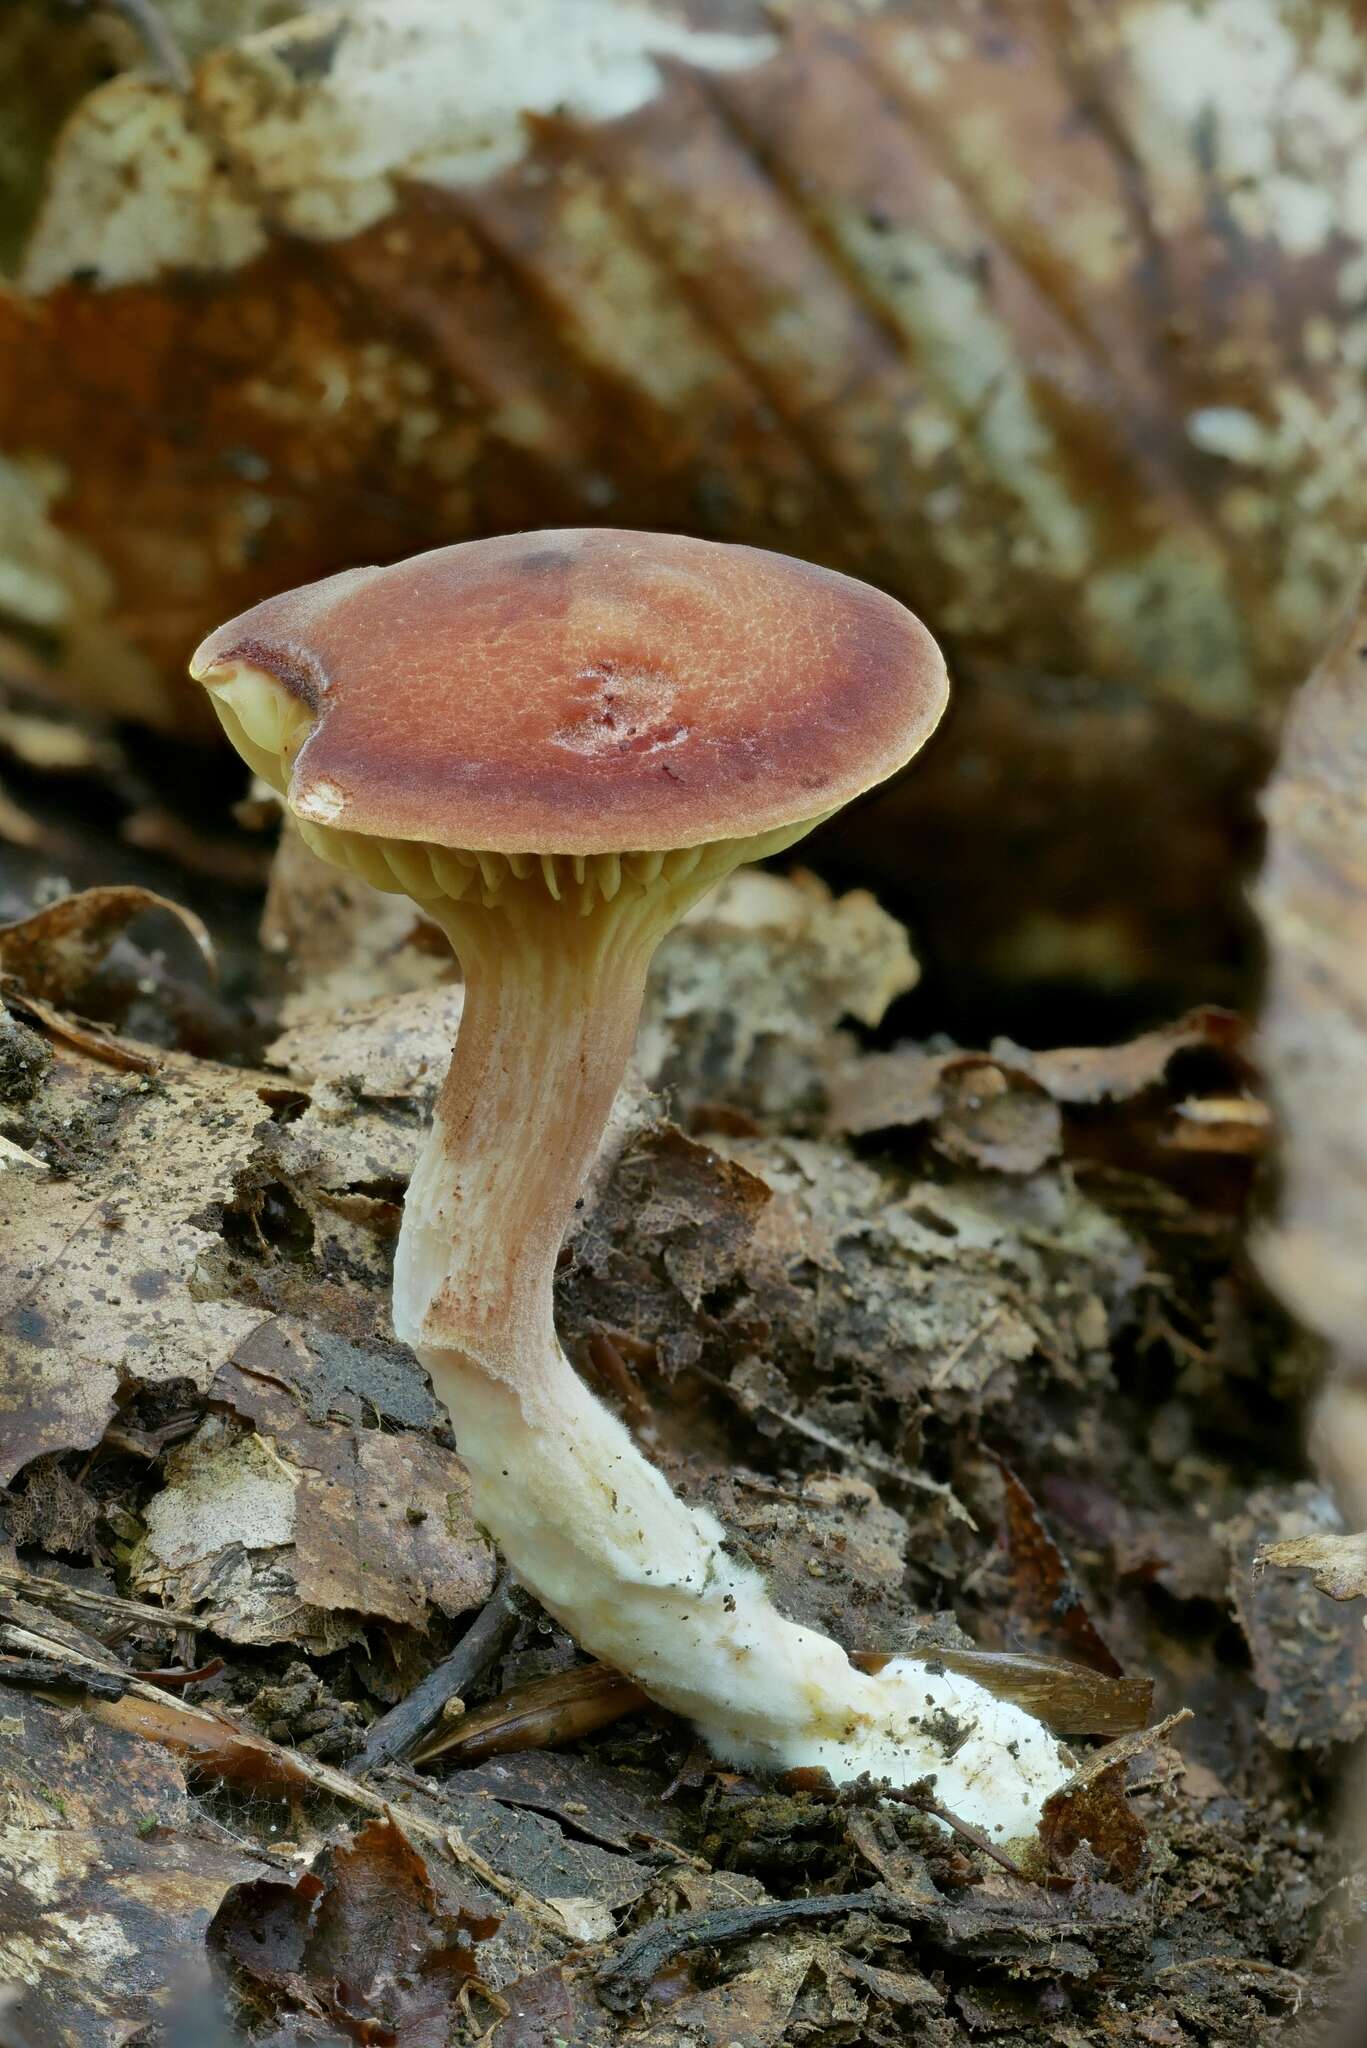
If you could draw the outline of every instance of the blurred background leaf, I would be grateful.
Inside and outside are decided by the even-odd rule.
[[[286,7],[162,0],[150,39],[128,9],[19,1],[0,32],[0,69],[44,85],[7,94],[0,203],[15,279],[0,303],[0,621],[31,688],[206,741],[182,670],[202,630],[266,593],[350,564],[525,525],[592,523],[669,527],[780,548],[862,574],[910,602],[949,646],[959,686],[954,719],[913,779],[833,826],[816,858],[841,880],[870,880],[917,921],[931,965],[952,956],[956,1026],[967,1033],[1010,986],[1024,1030],[1065,990],[1127,1020],[1246,991],[1252,949],[1239,886],[1256,844],[1251,804],[1282,700],[1310,659],[1367,527],[1367,35],[1356,10],[1287,0],[952,0],[841,1],[509,0],[502,5],[363,0],[291,18]]]

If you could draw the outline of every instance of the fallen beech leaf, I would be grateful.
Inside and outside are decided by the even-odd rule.
[[[1282,1570],[1312,1570],[1315,1588],[1336,1600],[1348,1600],[1367,1597],[1367,1533],[1352,1534],[1320,1534],[1297,1537],[1274,1543],[1258,1553],[1253,1562],[1254,1573],[1260,1573],[1270,1566]]]
[[[1242,14],[1145,3],[1040,29],[1001,8],[947,10],[946,34],[893,6],[741,12],[734,29],[707,6],[599,5],[572,31],[552,0],[455,11],[364,0],[324,39],[307,13],[203,53],[186,93],[129,71],[88,95],[62,130],[8,330],[3,439],[69,479],[50,540],[47,467],[27,486],[50,613],[70,621],[88,689],[173,696],[171,646],[258,595],[376,552],[601,508],[604,485],[623,524],[690,525],[873,567],[975,651],[1057,672],[1150,680],[1179,702],[1236,715],[1304,643],[1306,611],[1343,563],[1362,514],[1361,415],[1345,302],[1361,238],[1347,147],[1314,154],[1320,204],[1291,218],[1283,187],[1307,175],[1294,141],[1316,107],[1332,133],[1359,133],[1348,86],[1356,33],[1332,70],[1296,14],[1276,9],[1261,42]],[[1164,344],[1170,292],[1188,307],[1179,356]],[[1227,511],[1231,477],[1266,509],[1258,522]],[[997,144],[987,157],[964,105],[990,112]],[[1189,102],[1168,81],[1180,66],[1206,81]],[[1305,559],[1288,562],[1284,527],[1303,521]],[[1255,280],[1285,314],[1265,336]],[[1109,735],[1134,732],[1127,702]],[[171,280],[198,272],[188,302]],[[70,375],[40,375],[58,353]]]
[[[0,788],[0,838],[18,847],[35,848],[42,844],[46,835],[43,826]]]
[[[1175,1106],[1164,1141],[1183,1151],[1258,1156],[1266,1151],[1273,1138],[1271,1116],[1266,1104],[1248,1097],[1214,1096],[1186,1099]]]
[[[1047,1800],[1040,1822],[1040,1840],[1055,1869],[1062,1868],[1078,1846],[1084,1841],[1101,1863],[1107,1876],[1129,1888],[1136,1886],[1147,1862],[1147,1830],[1125,1797],[1126,1765],[1119,1761],[1077,1785],[1068,1786]]]
[[[438,955],[417,942],[425,923],[409,898],[384,893],[317,856],[287,824],[276,847],[260,929],[263,950],[275,957],[285,994],[279,1018],[284,1031],[269,1057],[301,1074],[362,1073],[373,1095],[401,1092],[385,1082],[384,1015],[393,1000],[411,999],[396,1013],[396,1037],[407,1036],[397,1022],[410,1008],[421,1018],[428,998],[432,1020],[432,1087],[444,1072],[460,1010],[461,990],[449,986],[459,974],[447,941]],[[339,1018],[348,1026],[348,1042],[334,1047],[330,1035]],[[372,1049],[382,1056],[374,1078],[368,1061]],[[363,1041],[367,1020],[376,1043],[373,1048]],[[338,1056],[350,1053],[352,1067],[336,1066]],[[439,1040],[443,1026],[450,1032],[443,1046]]]
[[[180,1608],[200,1605],[200,1623],[236,1642],[292,1641],[314,1650],[334,1648],[370,1617],[423,1629],[432,1608],[453,1618],[483,1604],[494,1582],[494,1553],[471,1519],[468,1478],[458,1458],[418,1431],[363,1426],[360,1401],[344,1391],[299,1330],[277,1318],[254,1332],[217,1373],[208,1391],[215,1413],[193,1439],[169,1454],[162,1489],[145,1506],[147,1534],[131,1565],[134,1585]]]
[[[225,1669],[225,1660],[220,1657],[213,1657],[203,1664],[193,1668],[153,1668],[140,1670],[140,1675],[149,1683],[165,1689],[177,1690],[201,1683],[217,1675]]]
[[[1055,1866],[1062,1865],[1084,1841],[1115,1880],[1130,1889],[1136,1886],[1147,1864],[1147,1830],[1125,1796],[1126,1776],[1134,1760],[1161,1748],[1175,1729],[1194,1717],[1185,1707],[1143,1731],[1126,1735],[1088,1757],[1062,1789],[1046,1801],[1040,1825],[1040,1840]]]
[[[1023,1053],[1010,1047],[1010,1058],[1023,1057],[1026,1069],[1058,1102],[1078,1106],[1127,1100],[1163,1083],[1174,1058],[1182,1052],[1213,1051],[1248,1073],[1247,1023],[1235,1013],[1212,1006],[1195,1008],[1176,1021],[1112,1047],[1065,1048]]]
[[[194,1380],[202,1389],[239,1343],[268,1316],[197,1282],[202,1262],[221,1241],[211,1212],[229,1201],[264,1110],[256,1091],[264,1077],[168,1054],[154,1082],[112,1075],[71,1054],[59,1054],[46,1071],[41,1092],[30,1105],[41,1141],[63,1172],[0,1175],[0,1212],[6,1252],[0,1263],[0,1483],[44,1452],[92,1448],[103,1437],[122,1381]]]
[[[79,1008],[111,946],[133,920],[150,911],[167,912],[188,932],[208,973],[217,975],[216,957],[209,931],[197,914],[151,891],[131,885],[94,888],[65,897],[24,919],[0,927],[0,994],[41,1024],[51,1035],[102,1062],[127,1072],[153,1073],[161,1066],[160,1054],[71,1013]]]
[[[148,1075],[158,1072],[163,1061],[160,1054],[92,1024],[72,1018],[40,998],[27,993],[7,981],[0,980],[0,992],[13,1006],[44,1027],[50,1036],[95,1060],[123,1072]]]
[[[251,10],[199,11],[188,91],[146,65],[107,79],[61,127],[20,286],[0,302],[0,440],[13,457],[6,600],[91,700],[171,727],[200,715],[181,674],[197,633],[267,593],[349,565],[491,531],[601,519],[706,532],[830,560],[907,596],[956,650],[960,711],[911,803],[877,807],[888,870],[935,876],[923,899],[968,958],[1023,959],[1026,973],[1155,976],[1178,942],[1210,968],[1204,908],[1264,762],[1265,706],[1288,686],[1364,524],[1358,17],[1274,0],[1132,0],[1044,9],[954,0],[924,16],[892,0],[765,7],[700,0],[595,0],[582,24],[550,0],[437,7],[410,0],[354,0],[332,34],[308,11],[215,46]],[[48,39],[19,76],[53,71],[73,24],[44,18]],[[1104,885],[1123,870],[1135,899],[1120,909]]]
[[[1057,1105],[1033,1081],[1012,1075],[992,1061],[967,1058],[944,1068],[940,1084],[941,1103],[935,1120],[934,1143],[952,1161],[1003,1173],[1026,1175],[1036,1172],[1061,1151],[1062,1125]]]
[[[462,1798],[485,1796],[496,1802],[550,1815],[572,1834],[627,1856],[641,1842],[675,1844],[686,1828],[677,1806],[666,1802],[650,1784],[584,1754],[537,1750],[509,1754],[482,1764],[462,1764],[459,1778],[447,1782],[458,1787]]]
[[[112,775],[124,765],[123,753],[114,741],[70,720],[19,709],[0,700],[0,746],[29,768],[58,774],[89,773]],[[4,650],[0,647],[0,666],[5,666]]]

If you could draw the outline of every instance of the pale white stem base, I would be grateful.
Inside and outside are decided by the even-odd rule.
[[[1066,1781],[1070,1765],[1049,1732],[1021,1708],[997,1700],[974,1681],[904,1658],[873,1675],[854,1668],[837,1643],[780,1615],[755,1570],[729,1555],[716,1518],[679,1500],[622,1426],[584,1387],[561,1352],[553,1321],[555,1259],[629,1055],[655,931],[621,916],[575,927],[544,914],[547,929],[511,934],[492,957],[484,926],[451,924],[467,971],[466,1003],[456,1053],[407,1197],[395,1268],[394,1329],[417,1352],[449,1414],[473,1484],[474,1510],[519,1576],[583,1647],[634,1678],[652,1698],[689,1719],[722,1760],[775,1770],[820,1765],[841,1781],[867,1773],[904,1785],[932,1776],[940,1803],[1000,1844],[1033,1833],[1043,1801]]]
[[[931,1776],[939,1802],[1000,1845],[1033,1833],[1043,1801],[1066,1781],[1070,1768],[1057,1742],[1035,1718],[968,1679],[915,1659],[896,1659],[875,1676],[856,1669],[835,1642],[780,1615],[756,1570],[727,1554],[721,1526],[709,1512],[685,1505],[558,1353],[556,1369],[540,1373],[535,1394],[519,1393],[456,1352],[420,1346],[419,1355],[448,1409],[473,1486],[475,1512],[533,1592],[585,1648],[637,1679],[652,1698],[689,1719],[722,1761],[774,1770],[820,1765],[840,1782],[867,1772],[901,1786]]]

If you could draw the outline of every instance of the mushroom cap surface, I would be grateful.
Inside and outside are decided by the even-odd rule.
[[[355,569],[264,601],[216,630],[195,653],[191,673],[209,684],[239,668],[265,670],[316,715],[295,761],[287,800],[302,817],[358,832],[498,853],[599,853],[671,850],[775,829],[832,811],[903,766],[935,728],[948,695],[944,663],[930,633],[897,601],[849,577],[757,548],[606,528],[529,532],[441,548],[385,568]]]

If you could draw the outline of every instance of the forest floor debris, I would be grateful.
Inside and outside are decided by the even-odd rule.
[[[559,1274],[558,1316],[574,1357],[683,1492],[710,1505],[789,1610],[866,1659],[909,1649],[994,1681],[1065,1731],[1082,1769],[1045,1821],[1038,1867],[1007,1868],[925,1810],[802,1781],[769,1786],[713,1764],[684,1729],[576,1647],[519,1592],[489,1620],[495,1562],[472,1522],[445,1419],[388,1325],[388,1275],[399,1204],[459,1002],[410,917],[357,947],[347,932],[372,909],[346,890],[311,932],[333,1016],[300,1002],[248,1067],[180,1050],[174,992],[146,1075],[20,1017],[0,1128],[47,1170],[27,1177],[0,1316],[9,1451],[0,1735],[143,1757],[160,1790],[133,1813],[125,1775],[98,1812],[48,1810],[38,1847],[8,1785],[0,1971],[20,1989],[0,2028],[24,2048],[60,2022],[80,2048],[100,2048],[207,1995],[244,2042],[567,2043],[900,2040],[913,2025],[938,2048],[1001,2036],[1030,2048],[1139,2048],[1274,2031],[1317,1992],[1300,1959],[1355,1911],[1325,1825],[1328,1763],[1367,1718],[1359,1611],[1254,1560],[1341,1534],[1294,1447],[1307,1359],[1246,1268],[1238,1243],[1255,1160],[1246,1143],[1171,1143],[1182,1103],[1257,1099],[1236,1025],[1207,1012],[1125,1047],[1043,1054],[865,1050],[843,1017],[873,1021],[912,976],[904,935],[869,902],[771,876],[741,876],[666,948],[612,1140]],[[36,1922],[96,1913],[118,1967],[54,1988]],[[401,1704],[430,1676],[435,1694],[407,1733]],[[172,1984],[162,1961],[171,1944],[195,1969]],[[154,1902],[175,1895],[169,1930],[150,1931]],[[277,875],[273,914],[299,917]],[[291,1003],[287,954],[270,1001]]]

